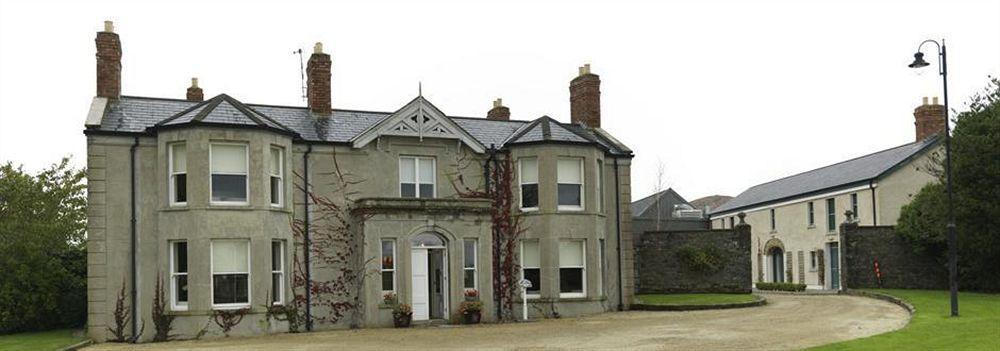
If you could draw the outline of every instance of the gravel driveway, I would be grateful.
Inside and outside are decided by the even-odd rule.
[[[826,295],[811,296],[791,295],[766,295],[769,301],[767,306],[740,309],[682,312],[657,312],[635,311],[527,323],[482,325],[465,327],[433,327],[402,329],[374,329],[331,331],[310,333],[134,345],[100,344],[85,349],[90,351],[131,349],[146,350],[184,349],[191,350],[240,350],[255,349],[278,350],[327,350],[334,349],[365,350],[408,349],[485,349],[522,350],[557,349],[638,349],[645,350],[668,349],[764,349],[768,350],[797,349],[883,333],[901,328],[907,323],[909,316],[901,307],[879,300],[850,296]]]

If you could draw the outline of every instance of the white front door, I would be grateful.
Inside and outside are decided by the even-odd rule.
[[[413,313],[413,320],[429,320],[429,286],[428,263],[428,251],[425,249],[413,249],[411,252],[411,298]]]

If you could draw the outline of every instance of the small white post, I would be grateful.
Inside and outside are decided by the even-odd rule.
[[[528,320],[528,309],[527,288],[532,287],[531,280],[523,279],[520,283],[522,290],[522,298],[523,300],[522,304],[523,320],[526,321]]]

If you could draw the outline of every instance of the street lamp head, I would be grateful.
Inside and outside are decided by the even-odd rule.
[[[921,52],[918,52],[914,54],[914,61],[907,67],[914,68],[920,68],[928,66],[930,64],[926,61],[925,61],[923,57],[925,55]]]

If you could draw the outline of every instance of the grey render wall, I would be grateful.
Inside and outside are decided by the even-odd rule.
[[[716,293],[749,293],[751,290],[750,225],[743,224],[734,229],[647,232],[642,235],[642,240],[636,248],[637,260],[637,294],[662,293],[711,292]],[[689,249],[704,251],[714,251],[719,262],[719,269],[714,271],[703,271],[693,268],[683,257],[682,251]]]
[[[843,224],[841,227],[842,235],[844,275],[843,279],[847,288],[876,288],[941,289],[947,288],[947,271],[945,265],[928,256],[915,253],[906,239],[896,234],[892,226],[859,226],[855,224]],[[880,285],[874,270],[874,263],[877,259],[882,276]]]

